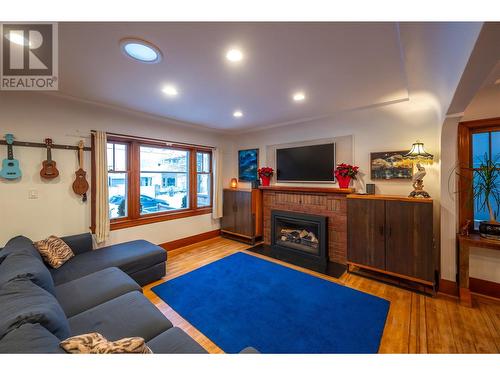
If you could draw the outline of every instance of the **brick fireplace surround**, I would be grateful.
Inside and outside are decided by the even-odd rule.
[[[276,186],[260,187],[263,192],[263,222],[264,242],[267,246],[271,244],[271,210],[277,210],[290,211],[304,213],[326,216],[328,227],[328,247],[329,261],[339,263],[346,264],[347,250],[347,204],[346,195],[353,193],[353,189],[322,188],[306,187],[296,187]]]

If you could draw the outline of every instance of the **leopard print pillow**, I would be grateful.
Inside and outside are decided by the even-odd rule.
[[[89,333],[68,338],[60,343],[60,347],[69,353],[74,354],[146,354],[152,354],[151,350],[145,343],[144,339],[139,337],[124,338],[116,341],[109,341],[99,333]]]
[[[62,265],[68,260],[74,256],[74,254],[69,246],[61,239],[55,236],[50,236],[49,238],[34,243],[34,245],[38,250],[45,262],[49,265],[54,268],[58,268]]]

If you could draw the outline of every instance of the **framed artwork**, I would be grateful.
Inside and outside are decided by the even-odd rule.
[[[372,180],[376,180],[411,179],[413,174],[413,163],[404,159],[403,155],[407,154],[409,150],[403,151],[375,152],[370,154],[370,174]]]
[[[257,175],[258,165],[258,157],[259,149],[251,149],[247,150],[238,150],[238,181],[246,181],[250,182],[258,179]]]

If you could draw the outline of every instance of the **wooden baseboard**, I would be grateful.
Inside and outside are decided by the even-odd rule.
[[[168,251],[169,251],[193,244],[216,237],[220,235],[220,230],[218,229],[212,231],[206,232],[191,236],[168,242],[158,245]]]
[[[500,299],[500,283],[493,282],[485,280],[470,277],[469,284],[470,292],[479,294]],[[458,288],[457,283],[452,281],[441,279],[439,286],[439,293],[441,293],[457,297],[458,295]]]
[[[500,298],[500,283],[493,282],[485,280],[473,278],[469,278],[469,284],[471,292],[480,294],[496,298]]]
[[[443,279],[440,279],[439,286],[439,293],[441,293],[452,296],[457,297],[458,297],[458,287],[456,282]]]

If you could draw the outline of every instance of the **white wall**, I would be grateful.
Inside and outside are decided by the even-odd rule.
[[[222,147],[224,160],[229,161],[231,149],[221,134],[172,123],[150,116],[47,94],[35,93],[5,92],[0,94],[0,134],[13,133],[19,141],[43,142],[46,137],[52,138],[54,143],[76,145],[81,138],[90,146],[90,130],[101,130],[123,134]],[[14,151],[15,157],[20,160],[23,177],[19,181],[0,181],[0,248],[10,238],[21,233],[34,240],[43,238],[50,234],[63,235],[75,234],[87,231],[90,225],[90,202],[84,203],[72,191],[74,172],[78,167],[76,151],[53,150],[53,158],[57,163],[61,176],[51,181],[44,181],[39,176],[42,160],[46,159],[46,150],[39,148],[16,147]],[[143,238],[158,244],[219,228],[219,220],[213,220],[209,214],[130,228],[111,232],[109,244],[139,238]],[[39,198],[33,200],[27,198],[29,190],[37,190]],[[6,146],[0,146],[0,160],[6,157]],[[85,163],[90,174],[90,155],[87,151]]]

